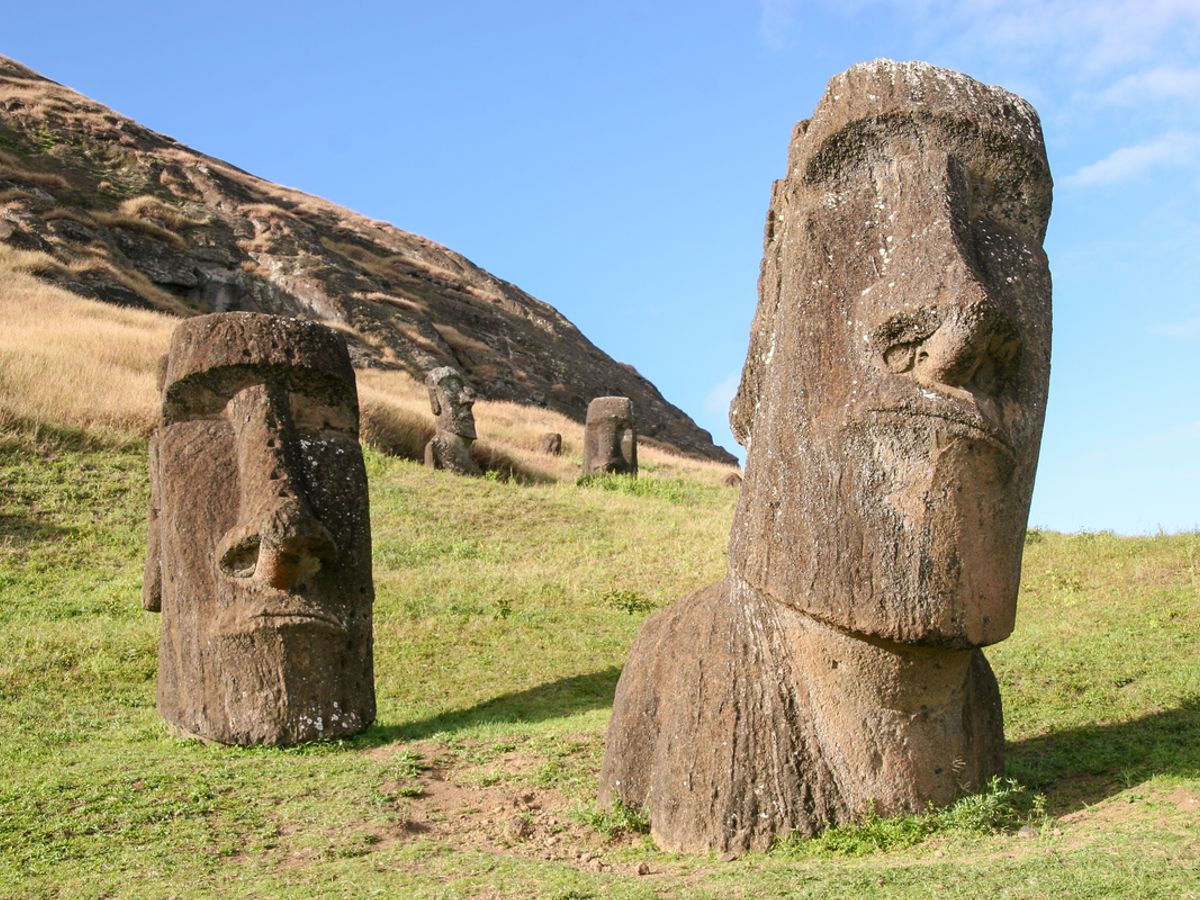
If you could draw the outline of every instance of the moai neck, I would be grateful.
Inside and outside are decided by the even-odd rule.
[[[806,726],[833,783],[829,786],[849,809],[864,811],[870,806],[882,814],[923,808],[926,803],[947,804],[969,789],[976,789],[1000,767],[1000,751],[984,749],[1002,743],[999,698],[990,669],[979,650],[953,650],[901,644],[842,631],[760,595],[755,605],[773,608],[791,656],[792,686],[799,706],[806,707]],[[743,583],[742,591],[755,591]]]

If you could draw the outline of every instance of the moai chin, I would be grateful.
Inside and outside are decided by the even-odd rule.
[[[794,130],[786,177],[774,185],[767,220],[759,299],[741,384],[731,408],[731,426],[747,450],[745,477],[731,534],[729,576],[648,619],[618,684],[601,779],[601,800],[647,808],[656,843],[672,850],[738,852],[768,846],[773,836],[845,823],[871,807],[885,815],[949,802],[1001,771],[1003,736],[999,689],[980,647],[1005,639],[1013,628],[1023,542],[1045,408],[1050,360],[1050,275],[1042,245],[1051,205],[1051,182],[1038,116],[1027,102],[1003,90],[927,64],[878,61],[855,66],[832,80],[812,117]]]
[[[191,318],[176,326],[160,376],[162,414],[150,445],[151,504],[142,605],[162,614],[157,692],[159,712],[178,732],[228,744],[282,745],[355,733],[372,722],[375,715],[372,650],[373,591],[367,481],[359,440],[355,377],[343,339],[314,321],[235,311]]]
[[[424,456],[425,466],[437,469],[444,469],[461,475],[480,476],[481,472],[470,453],[470,445],[477,437],[472,409],[475,399],[475,392],[457,369],[447,366],[433,369],[427,375],[425,381],[428,390],[432,412],[437,418],[436,435],[426,444]]]
[[[637,474],[637,442],[632,401],[626,397],[609,396],[594,398],[588,405],[585,424],[583,476],[601,473]]]

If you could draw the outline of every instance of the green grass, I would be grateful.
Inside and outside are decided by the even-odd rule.
[[[139,609],[146,496],[145,449],[45,430],[0,434],[0,896],[172,896],[714,896],[1197,896],[1200,867],[1200,536],[1030,535],[1016,634],[988,652],[1004,694],[1009,778],[945,810],[887,820],[873,815],[809,841],[781,840],[772,851],[730,862],[660,853],[651,846],[638,811],[596,809],[594,795],[613,690],[633,636],[648,613],[723,575],[726,537],[737,493],[670,478],[604,479],[581,485],[530,486],[461,479],[368,452],[375,561],[378,722],[354,739],[282,750],[224,748],[171,737],[153,707],[158,618]]]

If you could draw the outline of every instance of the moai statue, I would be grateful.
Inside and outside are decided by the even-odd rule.
[[[561,455],[562,449],[562,434],[553,432],[548,432],[541,435],[539,442],[539,449],[542,453],[555,456]]]
[[[585,428],[583,476],[601,473],[637,474],[637,440],[633,417],[632,400],[624,397],[595,397],[588,405]]]
[[[222,743],[282,745],[355,733],[375,719],[372,649],[373,590],[367,480],[359,441],[355,377],[343,338],[314,321],[232,311],[189,319],[176,326],[160,375],[161,418],[150,444],[151,503],[142,605],[162,615],[157,690],[159,711],[175,731]]]
[[[470,445],[477,438],[472,408],[475,401],[474,391],[458,370],[452,367],[439,367],[430,371],[425,378],[432,411],[437,418],[437,431],[425,447],[424,462],[427,467],[442,469],[463,475],[478,476],[483,474],[470,454]]]
[[[730,539],[728,578],[652,616],[642,628],[618,685],[601,778],[601,800],[648,808],[653,838],[663,849],[736,853],[768,845],[774,834],[809,834],[873,809],[885,815],[948,803],[1001,771],[1003,740],[1000,692],[981,647],[1003,640],[1013,629],[1024,536],[1043,422],[1050,364],[1050,275],[1042,245],[1051,205],[1051,181],[1038,117],[1029,103],[1003,90],[927,64],[878,61],[854,66],[831,81],[812,118],[795,129],[785,178],[775,184],[766,226],[759,303],[730,424],[749,457]]]

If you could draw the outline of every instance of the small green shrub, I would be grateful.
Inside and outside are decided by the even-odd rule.
[[[574,819],[604,835],[607,839],[614,839],[627,834],[649,833],[649,819],[644,811],[631,808],[617,800],[609,810],[590,804],[577,806],[570,813]]]
[[[649,612],[657,607],[649,598],[637,591],[624,589],[614,589],[606,592],[601,599],[604,605],[617,609],[632,615],[638,613]]]

